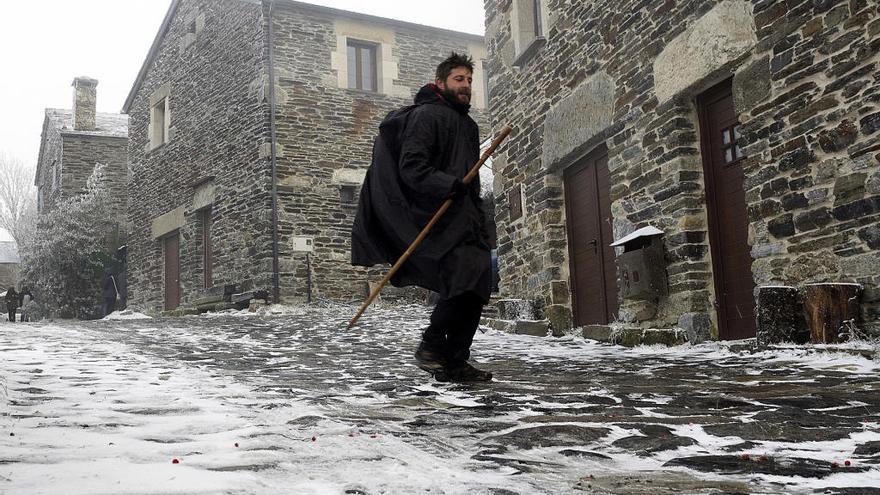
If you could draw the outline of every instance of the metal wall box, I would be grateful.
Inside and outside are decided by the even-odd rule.
[[[662,238],[663,232],[653,227],[644,227],[610,245],[614,247],[622,247],[624,251],[617,258],[619,273],[619,283],[622,296],[627,299],[644,300],[656,300],[667,295],[667,287],[666,266]]]

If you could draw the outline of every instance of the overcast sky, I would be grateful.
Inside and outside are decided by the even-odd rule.
[[[30,164],[36,164],[43,117],[45,108],[71,108],[72,98],[71,84],[75,76],[89,76],[99,80],[97,108],[99,112],[119,112],[172,0],[56,0],[22,1],[0,0],[0,130],[0,149]],[[484,33],[483,0],[445,0],[441,9],[433,2],[390,0],[307,0],[311,3],[477,34]],[[0,241],[5,234],[0,230]]]

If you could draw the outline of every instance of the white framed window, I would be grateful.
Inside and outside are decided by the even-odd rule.
[[[347,90],[364,91],[408,99],[412,98],[411,89],[398,81],[399,57],[394,53],[397,49],[397,32],[390,26],[337,17],[334,21],[334,30],[336,34],[336,47],[330,54],[330,72],[325,78],[326,83]]]
[[[378,92],[378,68],[377,45],[372,43],[349,38],[347,41],[347,50],[348,88],[374,92]]]
[[[514,66],[521,66],[537,52],[546,42],[546,35],[549,25],[549,18],[546,0],[513,0],[510,18],[515,52]]]
[[[149,111],[150,119],[148,131],[149,135],[148,146],[147,144],[148,151],[155,149],[169,142],[170,140],[170,90],[167,83],[155,91],[150,98],[150,107]]]

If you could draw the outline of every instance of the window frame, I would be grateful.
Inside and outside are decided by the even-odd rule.
[[[515,9],[515,20],[513,28],[515,53],[513,63],[514,67],[523,67],[547,42],[545,20],[545,6],[543,0],[513,0],[512,8]],[[527,25],[523,26],[525,18]]]
[[[508,190],[508,199],[509,221],[511,223],[517,222],[524,218],[525,211],[522,192],[522,184],[515,184],[512,188]]]
[[[166,123],[168,120],[168,96],[164,96],[150,107],[150,145],[151,149],[156,149],[169,142],[168,129]]]
[[[346,57],[348,76],[347,89],[362,91],[373,93],[379,93],[378,65],[379,61],[378,53],[379,45],[372,42],[351,38],[346,38]],[[363,51],[368,51],[372,62],[372,70],[370,76],[372,79],[372,89],[365,89],[363,75]],[[349,53],[349,48],[354,48],[355,57],[354,64],[354,77],[355,87],[351,86],[352,68],[352,64]]]

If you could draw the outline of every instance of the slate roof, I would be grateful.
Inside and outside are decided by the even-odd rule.
[[[0,241],[0,264],[16,264],[20,263],[20,258],[17,249],[16,243],[9,241]]]
[[[52,126],[58,129],[65,134],[74,134],[113,137],[128,137],[128,116],[123,114],[101,113],[96,113],[96,129],[91,131],[74,130],[74,122],[73,111],[69,109],[55,109],[47,108],[45,112],[47,118]]]

